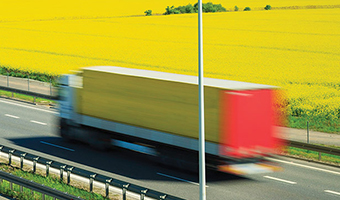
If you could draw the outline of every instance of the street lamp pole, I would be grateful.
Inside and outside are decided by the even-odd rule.
[[[202,0],[198,0],[198,25],[199,29],[198,31],[199,39],[198,44],[199,42],[199,75],[198,79],[199,93],[199,182],[200,200],[206,200],[206,191],[205,158],[205,136],[204,115],[204,93],[203,72],[203,33],[202,12]]]

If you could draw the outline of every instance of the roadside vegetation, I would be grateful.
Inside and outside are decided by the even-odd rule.
[[[0,96],[3,97],[16,99],[29,102],[34,102],[34,97],[26,95],[4,91],[0,90]],[[40,98],[37,97],[35,100],[36,105],[37,104],[44,105],[52,105],[50,104],[56,105],[57,103],[56,101]]]
[[[57,83],[58,79],[59,76],[55,75],[50,75],[45,73],[33,72],[21,70],[13,68],[3,67],[5,66],[0,66],[0,75],[16,77],[21,78],[28,78],[34,80],[45,82],[51,82],[53,86],[57,86],[58,82]]]
[[[75,182],[71,181],[71,185],[67,185],[64,179],[64,183],[55,175],[51,174],[47,178],[42,170],[37,170],[36,174],[32,173],[31,169],[24,167],[24,170],[19,169],[17,164],[13,163],[12,167],[4,163],[0,163],[0,170],[14,175],[29,180],[36,182],[63,192],[66,192],[75,196],[78,196],[84,199],[95,200],[113,199],[114,200],[119,199],[119,195],[115,195],[111,194],[109,199],[104,197],[104,191],[100,191],[94,187],[94,192],[97,193],[92,193],[88,191],[88,185],[84,183]],[[37,192],[33,192],[32,196],[31,190],[27,188],[23,188],[23,192],[20,192],[20,186],[13,184],[13,190],[10,190],[10,185],[8,181],[3,180],[3,181],[0,185],[0,193],[1,193],[19,200],[36,200],[41,199],[41,193]],[[51,200],[54,198],[46,196],[45,199]]]
[[[288,123],[289,127],[294,128],[303,129],[307,129],[307,122],[309,122],[309,129],[312,130],[329,133],[335,133],[339,134],[340,132],[340,118],[336,118],[330,119],[324,117],[310,116],[294,116],[290,115],[289,117],[288,115]]]
[[[293,147],[286,147],[284,151],[281,153],[284,155],[288,155],[293,157],[300,158],[308,160],[312,160],[315,161],[329,164],[336,165],[340,166],[340,156],[333,155],[325,153],[321,153],[321,160],[319,160],[319,154],[318,152],[309,150],[301,149]],[[340,149],[340,146],[318,144],[318,145],[325,146],[327,147]]]
[[[30,79],[49,83],[51,82],[54,87],[58,86],[58,76],[54,76],[42,73],[38,73],[19,70],[2,67],[0,65],[0,75],[16,77],[21,78],[27,78],[29,77]],[[12,98],[30,102],[34,102],[38,104],[46,104],[44,105],[51,104],[56,104],[57,102],[55,101],[36,97],[34,100],[34,97],[27,95],[9,92],[0,90],[0,95],[1,97]]]

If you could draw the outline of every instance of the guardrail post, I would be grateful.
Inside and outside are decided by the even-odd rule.
[[[104,197],[108,198],[109,196],[109,184],[111,183],[112,179],[107,179],[105,185],[106,196]]]
[[[148,189],[144,189],[146,190],[141,190],[140,199],[140,200],[144,200],[145,194],[147,193]]]
[[[130,184],[125,184],[127,185],[123,185],[122,192],[123,200],[126,200],[126,192]]]
[[[13,184],[14,183],[10,182],[10,188],[12,192],[13,190]]]
[[[67,168],[67,184],[70,184],[70,177],[71,171],[75,168],[73,167],[69,167],[71,168]]]
[[[90,175],[89,181],[90,187],[90,191],[92,194],[93,190],[93,184],[94,178],[95,178],[97,174],[92,174],[94,175]]]
[[[12,159],[12,154],[13,154],[15,150],[9,150],[9,155],[8,153],[9,161],[8,165],[11,165]]]
[[[37,157],[33,158],[33,173],[37,172],[36,171],[36,164],[39,158],[40,157]]]
[[[29,74],[28,76],[28,80],[27,78],[28,82],[28,92],[30,88],[29,85]]]
[[[7,71],[7,87],[9,87],[9,73]]]
[[[309,143],[309,138],[310,140],[309,133],[309,121],[307,121],[307,143]]]
[[[36,97],[34,95],[33,100],[34,105],[36,102]]]
[[[52,96],[52,88],[51,77],[50,80],[50,96]]]
[[[45,200],[45,194],[44,193],[40,193],[42,194],[42,200]]]
[[[51,164],[53,161],[47,161],[46,164],[46,177],[49,176],[49,168]]]
[[[319,156],[318,159],[320,162],[321,158],[321,152],[318,152]]]
[[[60,180],[62,183],[63,179],[63,173],[66,167],[66,165],[62,165],[64,166],[60,166]]]
[[[20,168],[22,171],[23,167],[23,163],[24,157],[25,157],[27,153],[24,153],[20,155]]]
[[[165,200],[165,199],[167,195],[162,195],[164,196],[160,196],[159,199],[161,200]]]

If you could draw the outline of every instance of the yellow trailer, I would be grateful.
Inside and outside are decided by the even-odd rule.
[[[153,71],[105,66],[82,68],[78,75],[65,75],[61,77],[60,126],[60,134],[63,138],[84,141],[97,148],[109,147],[113,145],[156,156],[158,161],[169,164],[177,163],[188,168],[198,168],[197,162],[198,142],[198,92],[197,77]],[[276,87],[265,85],[208,78],[204,78],[205,100],[205,127],[207,162],[209,166],[221,171],[236,173],[252,173],[273,171],[273,166],[264,161],[263,157],[267,156],[280,144],[275,138],[275,109],[274,104]]]

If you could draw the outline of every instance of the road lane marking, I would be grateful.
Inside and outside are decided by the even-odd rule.
[[[42,141],[40,141],[40,143],[52,146],[63,149],[71,151],[75,151],[75,150],[68,148],[57,145]]]
[[[53,113],[54,114],[58,114],[58,112],[51,111],[42,109],[36,108],[29,106],[27,106],[11,102],[8,102],[0,100],[0,102],[9,104],[18,106],[26,108],[28,108],[41,111],[46,112]]]
[[[45,123],[33,120],[30,120],[30,122],[42,125],[48,125]]]
[[[325,192],[338,195],[340,196],[340,193],[338,192],[333,191],[329,190],[324,190],[324,192]]]
[[[282,179],[269,176],[263,176],[266,178],[279,181],[291,184],[296,184],[298,183],[294,182]]]
[[[285,161],[277,159],[272,158],[268,158],[268,160],[270,160],[279,162],[288,164],[297,166],[307,168],[316,170],[325,172],[332,173],[338,175],[340,175],[340,172],[333,171],[319,168],[305,165],[296,163],[289,161]]]
[[[19,118],[20,118],[20,117],[8,114],[5,114],[5,116],[13,118],[17,118],[15,119]]]
[[[168,175],[161,173],[157,173],[158,175],[163,176],[177,180],[178,180],[189,183],[196,185],[200,186],[199,185],[199,183],[194,182],[190,181],[180,178]],[[210,187],[208,186],[207,186],[205,187]]]

